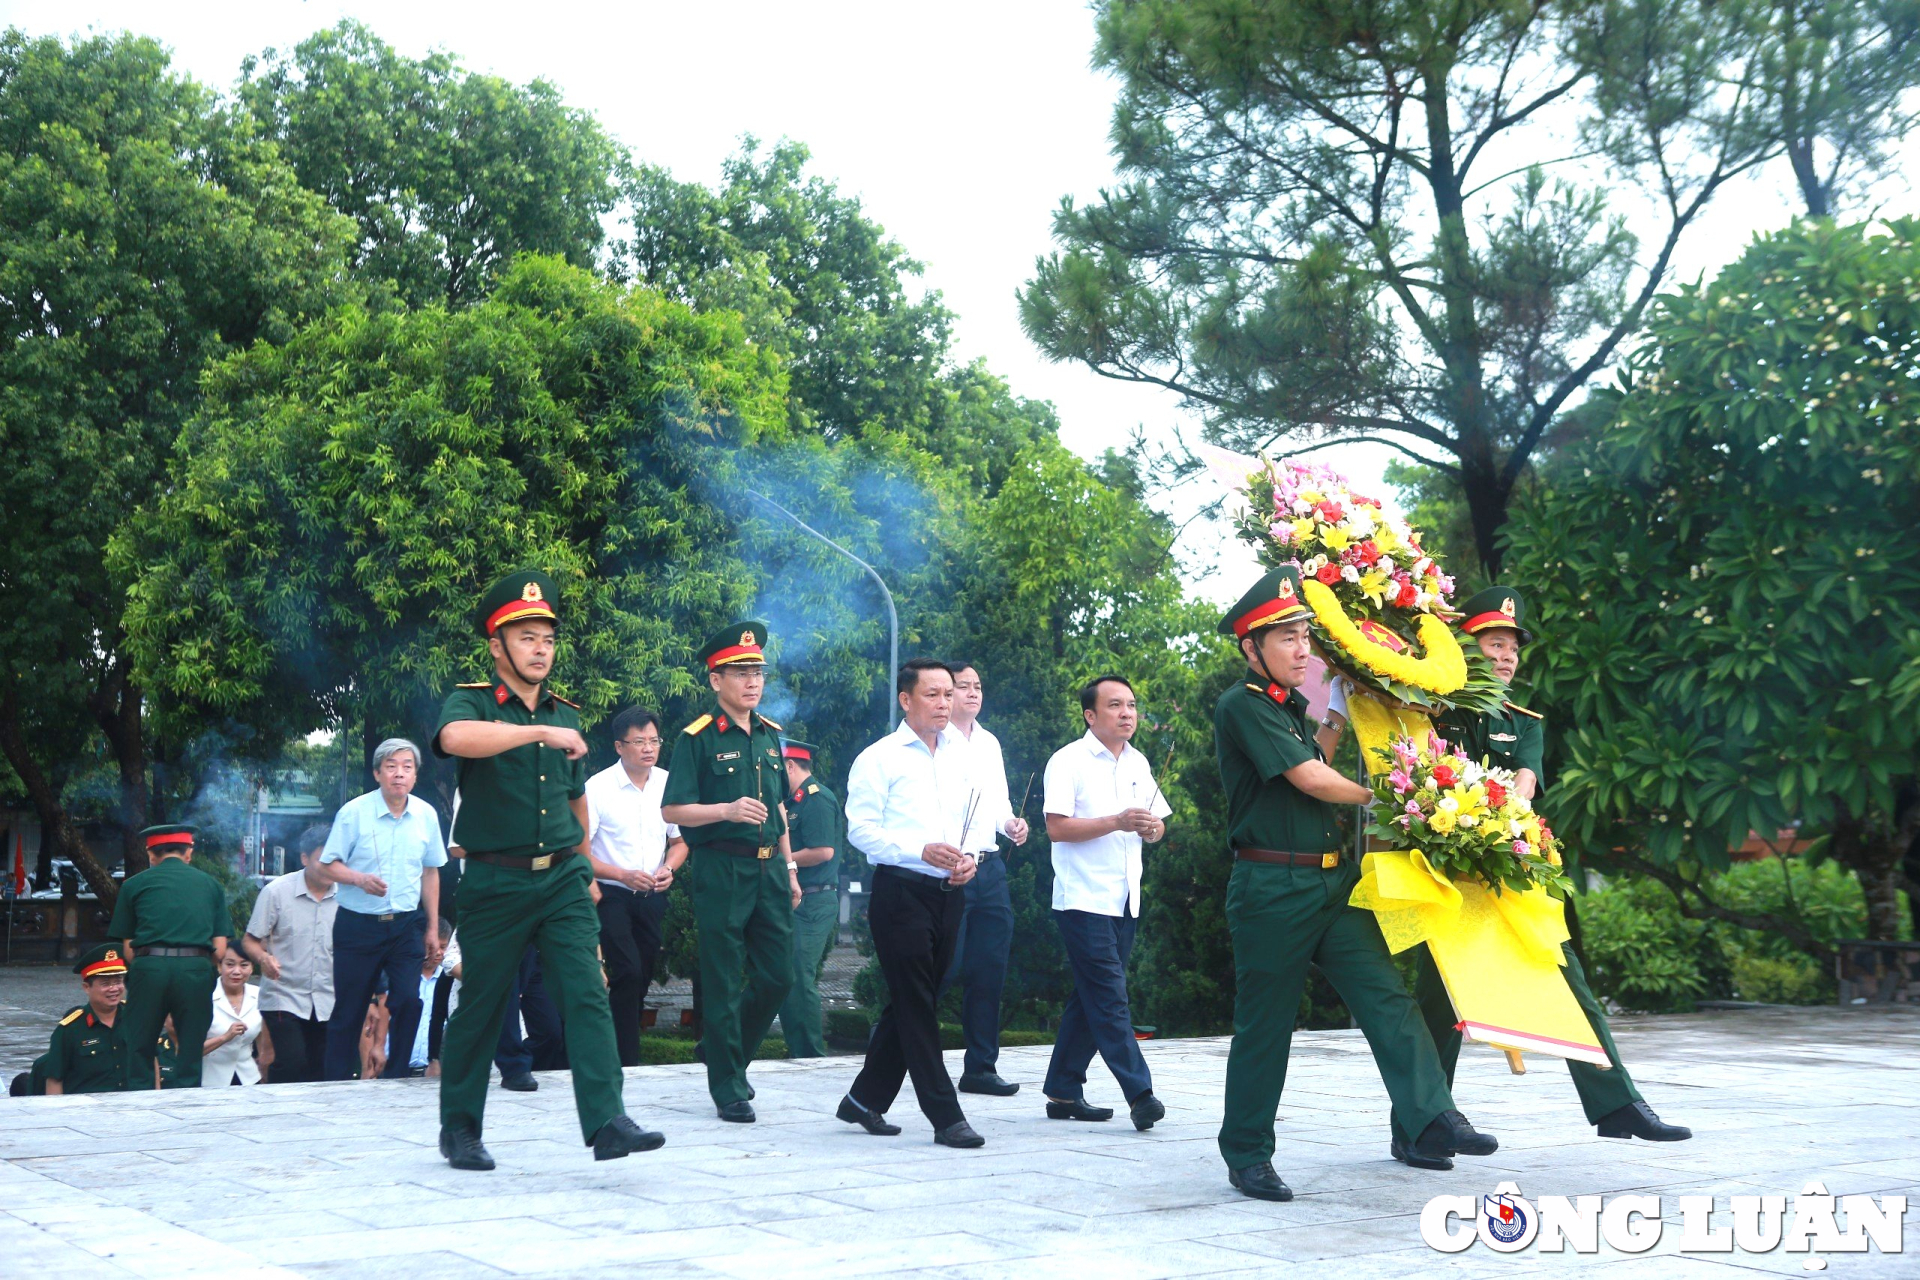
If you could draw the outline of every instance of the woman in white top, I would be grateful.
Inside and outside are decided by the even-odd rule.
[[[219,983],[213,995],[211,1029],[203,1047],[203,1086],[251,1085],[260,1083],[262,1068],[272,1065],[272,1045],[259,1008],[257,989],[247,982],[253,971],[252,960],[236,948],[228,948],[219,966]]]

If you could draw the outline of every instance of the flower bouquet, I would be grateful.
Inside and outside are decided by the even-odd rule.
[[[1572,889],[1563,867],[1560,843],[1529,802],[1515,791],[1512,772],[1484,766],[1452,751],[1445,740],[1430,732],[1423,741],[1412,736],[1395,738],[1389,746],[1393,769],[1370,778],[1374,795],[1369,832],[1394,850],[1417,851],[1434,870],[1453,880],[1474,879],[1498,894],[1505,888],[1522,894],[1538,887],[1563,900]]]
[[[1401,706],[1429,712],[1455,707],[1486,711],[1499,705],[1503,690],[1480,655],[1464,653],[1446,618],[1454,582],[1421,546],[1420,534],[1380,500],[1355,493],[1344,476],[1322,465],[1262,459],[1242,492],[1248,508],[1237,529],[1269,566],[1293,563],[1300,568],[1305,600],[1313,610],[1315,645],[1328,665],[1366,691]]]

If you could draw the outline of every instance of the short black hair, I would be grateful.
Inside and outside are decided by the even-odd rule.
[[[947,672],[951,678],[954,669],[947,663],[940,660],[927,658],[915,658],[907,661],[901,665],[897,673],[896,688],[897,693],[910,693],[917,687],[921,672],[936,670]]]
[[[1098,689],[1101,684],[1111,682],[1118,683],[1127,688],[1130,693],[1135,692],[1129,681],[1117,674],[1103,674],[1089,681],[1080,691],[1080,703],[1083,711],[1094,710],[1098,695]]]
[[[296,852],[300,855],[324,849],[330,835],[331,823],[317,823],[309,826],[301,831],[296,841]]]
[[[970,669],[974,670],[978,675],[984,676],[984,671],[979,664],[970,660],[947,660],[946,665],[956,679],[961,672]]]
[[[612,722],[612,736],[614,741],[622,741],[631,732],[649,727],[658,728],[660,721],[659,716],[652,711],[636,705],[627,708],[619,713]]]

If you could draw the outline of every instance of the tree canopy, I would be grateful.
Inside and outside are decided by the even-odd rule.
[[[1691,910],[1711,914],[1717,906],[1700,876],[1721,867],[1752,830],[1768,836],[1790,826],[1857,874],[1867,897],[1870,936],[1897,938],[1902,854],[1920,833],[1920,457],[1911,425],[1920,411],[1913,375],[1920,316],[1910,283],[1920,269],[1920,223],[1902,219],[1881,229],[1804,221],[1759,242],[1710,284],[1682,289],[1655,308],[1647,344],[1603,401],[1612,416],[1589,442],[1567,452],[1516,511],[1512,576],[1532,592],[1542,636],[1528,676],[1557,732],[1551,810],[1562,833],[1606,863],[1663,877]]]

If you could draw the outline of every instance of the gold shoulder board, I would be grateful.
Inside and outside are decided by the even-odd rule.
[[[807,794],[817,794],[820,789],[818,784],[810,783],[807,789]]]
[[[82,1016],[86,1011],[84,1006],[73,1010],[60,1020],[58,1025],[65,1026],[74,1022]]]
[[[1509,701],[1504,704],[1510,710],[1538,720],[1544,720],[1544,715]]]
[[[690,735],[699,733],[713,722],[713,717],[709,714],[704,714],[684,728],[683,732]]]
[[[493,686],[493,682],[475,682],[471,683],[460,683],[456,685],[457,688],[466,689],[491,689]]]
[[[1257,693],[1264,695],[1266,694],[1266,690],[1260,686],[1250,682],[1245,682],[1244,687]]]
[[[782,731],[783,726],[769,719],[762,715],[758,717],[760,723],[776,731]]]
[[[580,704],[557,694],[552,694],[555,700],[571,707],[577,710],[580,709]]]

